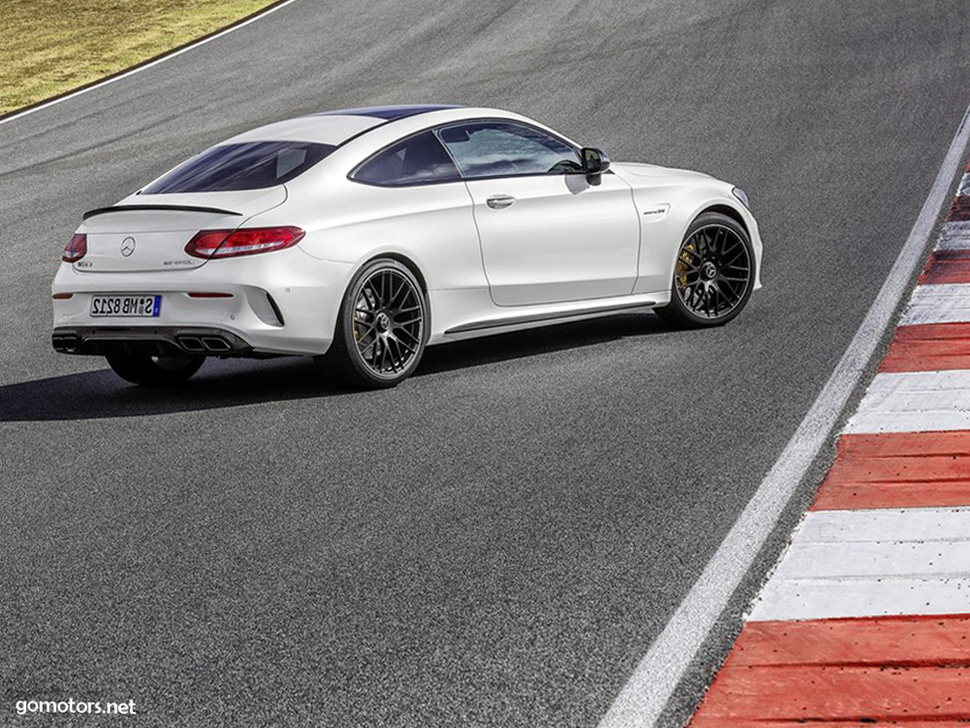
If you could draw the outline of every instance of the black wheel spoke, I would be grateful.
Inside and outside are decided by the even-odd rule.
[[[409,359],[416,351],[404,346],[402,341],[396,337],[392,337],[391,340],[394,341],[394,345],[398,352],[398,357],[402,370]]]
[[[722,277],[719,282],[724,284],[727,287],[729,296],[728,297],[730,301],[734,302],[735,299],[740,297],[739,293],[743,292],[743,285],[738,285],[726,277]]]
[[[694,257],[699,260],[702,260],[702,256],[695,250],[693,246],[685,246],[682,251],[682,254],[690,255]]]
[[[403,293],[404,295],[401,301],[401,305],[408,302],[411,292],[409,284],[406,280],[402,280],[398,289],[392,296],[388,307],[394,309],[395,307],[395,303],[400,295]]]
[[[406,328],[400,326],[397,330],[397,334],[403,334],[409,337],[416,345],[420,343],[420,339],[416,335]]]
[[[714,315],[717,316],[721,309],[723,307],[727,306],[727,301],[724,297],[724,293],[721,291],[721,287],[716,282],[711,284],[711,289],[714,293]]]
[[[362,355],[369,349],[379,342],[379,339],[375,337],[370,343],[362,347],[358,346],[359,350]],[[375,347],[374,357],[376,355],[377,347]]]
[[[402,347],[412,354],[416,353],[417,349],[411,346],[401,339],[399,337],[394,339],[399,347]],[[403,333],[407,333],[406,331]]]
[[[388,360],[391,353],[390,348],[386,339],[382,339],[380,371],[386,371],[388,367]],[[393,359],[391,359],[391,363],[393,364]]]
[[[694,286],[691,292],[689,300],[691,302],[688,304],[695,308],[701,306],[703,298],[703,287],[698,281]]]
[[[747,259],[747,255],[746,251],[743,251],[730,260],[723,264],[726,267],[732,267],[738,260]]]
[[[391,372],[397,372],[398,359],[394,352],[393,339],[387,337],[385,344],[388,352],[388,356]]]

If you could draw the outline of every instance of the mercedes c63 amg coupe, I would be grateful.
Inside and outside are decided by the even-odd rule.
[[[603,150],[579,144],[520,114],[489,108],[418,105],[340,110],[275,123],[240,134],[207,149],[112,206],[89,211],[67,244],[53,283],[53,348],[66,354],[101,355],[121,378],[140,385],[174,384],[190,378],[208,357],[312,356],[328,374],[354,387],[390,387],[412,374],[429,345],[648,308],[680,327],[724,325],[741,311],[759,284],[762,243],[744,191],[704,174],[646,164],[610,162]]]

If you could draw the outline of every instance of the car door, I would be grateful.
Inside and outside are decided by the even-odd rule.
[[[448,125],[437,132],[459,167],[471,195],[482,248],[483,263],[493,302],[504,307],[577,301],[631,294],[636,280],[640,233],[639,222],[630,187],[616,175],[604,174],[600,185],[590,185],[582,172],[579,154],[571,145],[533,126],[505,120],[486,120]]]

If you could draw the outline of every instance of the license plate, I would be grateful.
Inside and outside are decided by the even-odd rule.
[[[92,317],[156,317],[160,316],[161,295],[153,296],[96,296],[92,297],[90,313]]]

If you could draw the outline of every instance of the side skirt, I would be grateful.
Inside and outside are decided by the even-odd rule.
[[[635,309],[652,307],[656,305],[656,301],[643,300],[635,302],[605,306],[583,308],[542,313],[524,314],[478,320],[456,326],[445,331],[444,336],[454,335],[475,332],[484,332],[493,329],[570,319],[577,319],[587,316],[594,316],[619,312]]]

